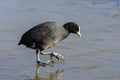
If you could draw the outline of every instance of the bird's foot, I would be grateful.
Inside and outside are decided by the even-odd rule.
[[[58,53],[51,53],[50,56],[52,60],[52,57],[55,57],[59,60],[64,61],[65,59],[63,58],[65,57]]]
[[[37,61],[37,65],[38,63],[39,65],[44,67],[49,66],[53,67],[54,65],[53,66],[54,62],[55,61],[49,60],[45,62]]]

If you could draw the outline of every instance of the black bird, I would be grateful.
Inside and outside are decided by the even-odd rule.
[[[53,56],[57,58],[59,60],[64,60],[64,58],[61,54],[52,52],[43,52],[43,50],[47,49],[55,45],[55,44],[69,36],[70,33],[74,33],[78,35],[79,36],[81,36],[80,30],[80,26],[73,22],[69,22],[64,24],[65,25],[60,25],[55,22],[46,22],[42,23],[32,28],[23,34],[23,35],[19,43],[17,44],[20,45],[22,44],[29,48],[35,49],[36,51],[36,59],[38,64],[47,64],[51,62],[53,62],[52,59],[52,58]],[[44,63],[41,62],[39,56],[39,52],[42,55],[50,55],[51,59],[51,60],[48,61]]]

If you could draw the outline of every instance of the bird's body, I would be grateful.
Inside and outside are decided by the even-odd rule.
[[[20,44],[18,45],[23,44],[28,47],[31,48],[36,49],[40,49],[42,51],[45,49],[52,47],[54,45],[65,38],[69,35],[69,33],[65,28],[60,25],[55,23],[56,22],[45,22],[47,23],[43,23],[36,26],[31,29],[24,34],[23,35],[19,43]]]
[[[44,53],[43,50],[47,49],[53,46],[60,41],[66,38],[70,33],[74,33],[80,36],[81,36],[80,32],[80,28],[77,24],[73,22],[69,22],[63,25],[60,25],[55,22],[46,22],[42,23],[32,28],[23,34],[23,35],[19,43],[17,44],[20,45],[22,44],[29,48],[35,49],[36,51],[36,59],[38,64],[41,64],[40,58],[39,57],[39,53],[43,55],[50,55],[52,60],[52,56],[56,57],[59,60],[64,60],[64,58],[61,54],[57,53],[49,52]],[[47,64],[51,62],[52,61],[47,61],[46,63],[42,63],[43,64]]]

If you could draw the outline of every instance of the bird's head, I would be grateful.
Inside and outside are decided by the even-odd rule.
[[[69,33],[74,33],[78,35],[80,37],[81,37],[80,26],[73,22],[70,22],[66,23],[63,25],[65,29],[69,31]]]

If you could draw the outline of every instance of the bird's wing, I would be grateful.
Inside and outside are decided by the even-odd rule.
[[[34,27],[27,32],[29,39],[33,41],[34,42],[40,41],[45,38],[48,34],[52,33],[53,28],[51,26],[51,28],[47,25],[43,24],[39,24],[41,25],[38,25]]]
[[[30,44],[34,42],[38,41],[44,37],[49,31],[49,28],[46,26],[42,24],[40,24],[32,28],[23,34],[23,35],[19,43],[20,44],[26,44],[24,45],[29,44]]]

